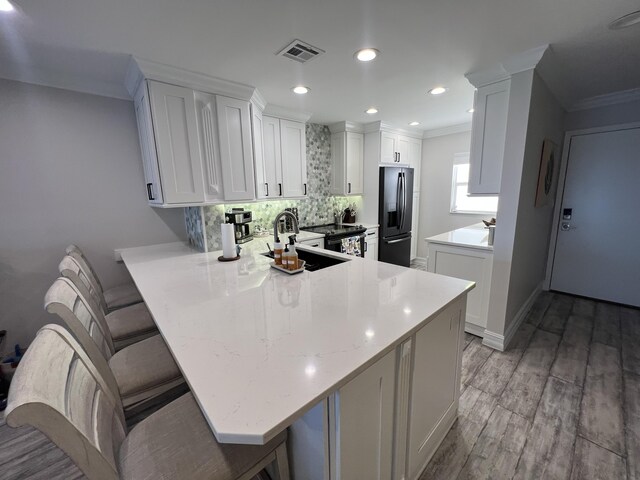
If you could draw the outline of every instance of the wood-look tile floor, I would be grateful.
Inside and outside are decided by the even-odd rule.
[[[539,297],[506,352],[498,352],[483,345],[480,338],[466,334],[462,371],[462,391],[458,418],[422,475],[420,480],[443,479],[501,479],[640,480],[640,310],[559,294],[545,292]]]
[[[506,352],[499,352],[482,345],[481,339],[467,334],[462,367],[462,393],[458,418],[420,479],[568,479],[572,480],[611,479],[640,480],[640,311],[560,294],[542,293]],[[70,480],[84,478],[72,462],[43,435],[31,428],[11,429],[0,418],[0,479]]]

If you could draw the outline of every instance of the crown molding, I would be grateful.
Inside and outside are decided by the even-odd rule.
[[[364,133],[371,133],[383,131],[397,134],[418,139],[421,139],[423,135],[423,130],[410,130],[398,128],[391,124],[383,121],[376,121],[364,125]]]
[[[514,74],[533,69],[538,65],[545,53],[549,49],[549,45],[543,45],[509,57],[504,61],[485,69],[464,74],[468,81],[476,88],[508,79]]]
[[[567,111],[571,112],[601,107],[637,101],[640,101],[640,88],[635,88],[627,90],[621,91],[591,97],[580,100],[574,103]]]
[[[263,112],[267,104],[266,100],[258,89],[256,88],[253,93],[252,97],[251,98],[251,102],[257,106]]]
[[[423,139],[431,138],[465,132],[471,131],[472,127],[472,122],[465,122],[467,123],[452,125],[448,126],[429,130],[426,130],[423,135]]]
[[[209,93],[219,94],[242,100],[250,101],[256,89],[247,85],[222,79],[191,71],[182,69],[132,56],[125,77],[125,86],[132,97],[143,79],[152,80],[182,86]]]
[[[342,121],[329,125],[329,128],[332,133],[351,132],[356,133],[364,133],[364,128],[363,124],[355,122],[347,121]]]
[[[276,106],[278,105],[267,104],[263,112],[263,115],[276,117],[282,119],[305,123],[311,118],[311,113],[302,111],[294,110],[284,107]]]

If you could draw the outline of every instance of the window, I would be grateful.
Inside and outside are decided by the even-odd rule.
[[[455,154],[452,178],[452,185],[451,204],[450,213],[477,214],[494,214],[497,212],[498,200],[499,196],[468,196],[468,190],[469,172],[470,168],[469,163],[469,153]]]

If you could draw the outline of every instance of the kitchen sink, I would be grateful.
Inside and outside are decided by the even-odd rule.
[[[342,259],[302,250],[296,250],[299,259],[305,261],[305,270],[310,271],[315,271],[319,270],[343,263],[350,260]],[[273,251],[260,254],[274,259]]]

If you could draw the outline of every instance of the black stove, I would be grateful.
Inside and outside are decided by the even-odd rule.
[[[329,224],[325,225],[322,225],[306,227],[302,228],[301,230],[307,231],[315,233],[322,234],[328,237],[357,235],[366,231],[366,228],[361,225],[346,225]]]

